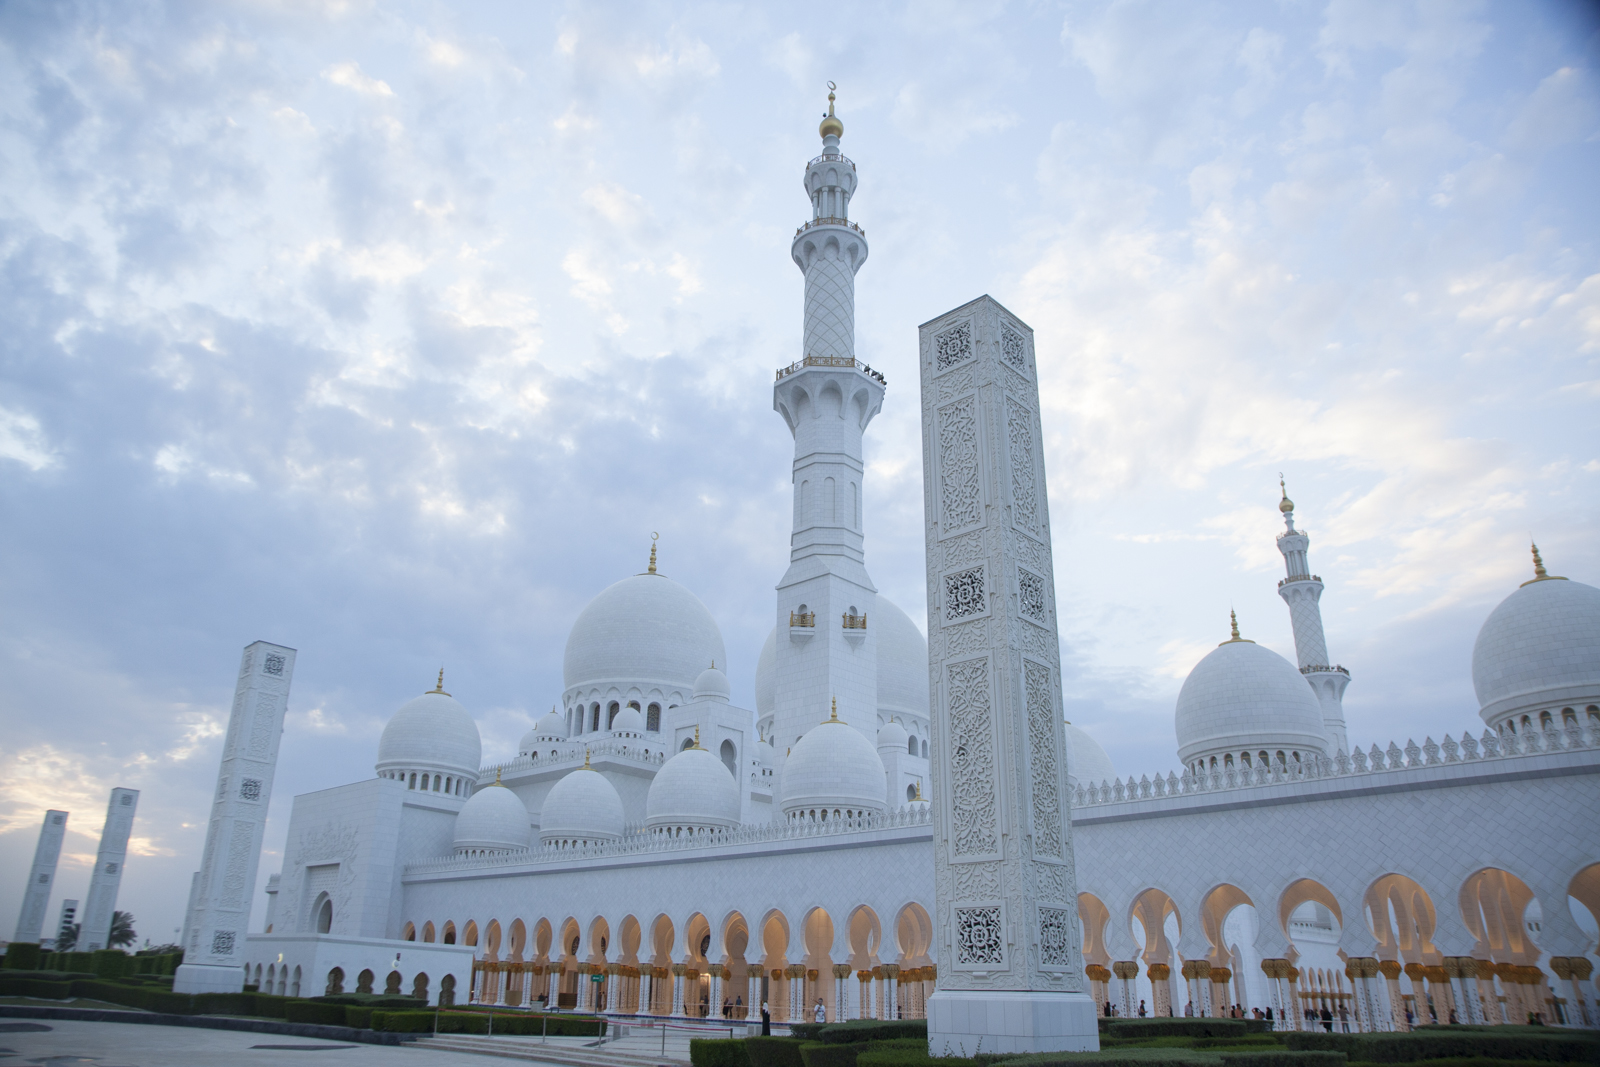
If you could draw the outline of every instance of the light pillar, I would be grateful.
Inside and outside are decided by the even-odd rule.
[[[139,795],[138,790],[119,787],[112,790],[90,886],[80,922],[81,930],[77,947],[79,951],[92,951],[108,948],[111,925]],[[234,990],[243,989],[242,968],[234,967]]]
[[[52,809],[45,812],[33,860],[25,887],[21,909],[13,940],[20,943],[36,943],[40,941],[47,908],[52,889],[69,813],[65,811]]]
[[[244,649],[221,760],[192,911],[185,919],[189,940],[184,946],[184,962],[174,974],[174,993],[235,992],[242,988],[241,963],[268,809],[296,655],[295,650],[258,640]]]

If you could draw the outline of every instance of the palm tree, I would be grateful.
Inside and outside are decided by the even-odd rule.
[[[135,941],[137,936],[133,926],[134,918],[130,912],[114,911],[108,939],[108,947],[116,947],[130,945]]]
[[[56,940],[55,951],[60,952],[72,951],[75,947],[81,930],[81,924],[69,924],[60,931]]]

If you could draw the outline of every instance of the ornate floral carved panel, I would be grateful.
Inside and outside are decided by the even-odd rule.
[[[1057,859],[1063,856],[1064,831],[1055,738],[1055,712],[1052,671],[1043,665],[1024,658],[1023,662],[1030,759],[1034,849],[1036,855]]]
[[[947,534],[967,529],[983,522],[979,432],[976,396],[969,396],[941,408],[938,413],[939,486],[940,528]]]
[[[1005,942],[1000,905],[985,907],[954,908],[956,951],[957,966],[993,965],[997,970],[1005,965]]]
[[[966,619],[978,617],[988,613],[985,570],[984,564],[946,575],[943,579],[942,601],[943,605],[943,620],[945,624],[958,623]]]
[[[936,336],[934,340],[934,353],[936,369],[941,373],[973,358],[974,351],[972,323],[968,321],[960,323]]]
[[[1044,578],[1020,566],[1017,569],[1018,585],[1019,611],[1022,616],[1042,625],[1048,623],[1048,603]]]
[[[1010,484],[1014,523],[1022,530],[1035,536],[1039,534],[1039,508],[1034,447],[1034,416],[1032,411],[1008,396],[1006,402],[1006,420],[1010,473]]]
[[[983,856],[998,852],[997,769],[993,733],[990,665],[987,657],[949,664],[947,671],[946,697],[950,711],[951,783],[950,809],[954,820],[953,845],[956,856]]]
[[[1005,362],[1021,372],[1026,373],[1027,365],[1027,346],[1024,336],[1008,324],[1003,323],[1001,329],[1001,353]]]

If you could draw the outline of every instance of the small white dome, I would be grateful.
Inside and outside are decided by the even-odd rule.
[[[1305,758],[1323,755],[1326,742],[1320,706],[1309,684],[1295,666],[1273,651],[1248,640],[1231,640],[1214,649],[1193,668],[1178,695],[1175,718],[1179,760],[1185,764],[1215,756],[1220,763],[1231,753],[1237,762],[1241,753],[1250,752],[1253,761],[1263,749],[1274,757],[1281,750],[1290,763],[1294,752]]]
[[[1098,786],[1117,777],[1112,763],[1101,745],[1088,733],[1069,722],[1065,724],[1068,771],[1069,778],[1074,779],[1074,784],[1086,786]]]
[[[907,751],[909,735],[905,729],[898,723],[892,720],[878,730],[877,745],[878,750],[891,749],[896,749],[903,753]]]
[[[554,785],[546,796],[539,818],[541,844],[563,847],[575,847],[619,840],[624,830],[624,816],[621,798],[612,783],[601,774],[586,765],[567,774]]]
[[[531,838],[531,821],[525,805],[512,790],[496,782],[473,793],[457,815],[454,836],[454,849],[464,853],[521,851],[528,849]]]
[[[709,751],[697,746],[680,751],[667,760],[653,778],[647,794],[645,828],[661,832],[683,830],[724,830],[739,825],[740,797],[738,785],[723,763]]]
[[[553,710],[537,721],[533,728],[524,734],[518,744],[518,755],[528,755],[532,752],[538,750],[541,745],[548,745],[565,739],[565,722],[557,712]]]
[[[387,771],[427,770],[475,778],[481,763],[481,739],[475,722],[463,706],[448,694],[434,690],[408,701],[400,707],[386,725],[380,739],[376,769],[381,774]]]
[[[630,706],[624,706],[613,719],[610,728],[613,733],[642,734],[645,730],[645,719],[640,711]]]
[[[883,763],[871,741],[857,729],[835,718],[821,723],[810,730],[793,746],[782,768],[781,809],[790,818],[810,817],[814,811],[817,818],[885,812],[886,808],[886,775]]]
[[[1477,635],[1472,658],[1472,675],[1483,721],[1494,726],[1522,712],[1550,710],[1559,719],[1562,705],[1576,705],[1581,722],[1585,707],[1600,700],[1600,589],[1576,581],[1548,578],[1527,582],[1500,603],[1488,617]]]
[[[693,692],[695,700],[712,700],[727,703],[731,697],[731,688],[725,673],[713,666],[699,673],[695,681]]]
[[[759,654],[755,677],[755,694],[757,717],[763,720],[772,715],[775,710],[777,631],[775,627],[769,634]]]
[[[564,684],[568,690],[592,686],[648,691],[651,687],[689,689],[697,675],[711,662],[726,662],[723,639],[715,621],[700,600],[682,586],[663,575],[645,573],[623,579],[599,593],[581,612],[568,635],[563,664]]]
[[[921,632],[904,611],[880,594],[876,599],[875,610],[871,623],[876,635],[878,707],[886,715],[909,716],[925,721],[930,717],[928,644]]]

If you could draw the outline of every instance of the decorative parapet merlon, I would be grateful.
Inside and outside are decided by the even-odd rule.
[[[806,367],[832,367],[853,368],[865,374],[882,385],[887,386],[886,377],[866,364],[849,356],[808,356],[784,368],[778,369],[775,380],[779,380]]]
[[[1339,673],[1349,677],[1350,672],[1341,665],[1316,665],[1314,664],[1299,668],[1300,673],[1308,675],[1315,673]]]
[[[1290,583],[1315,581],[1319,583],[1323,582],[1320,576],[1311,574],[1300,574],[1298,575],[1291,575],[1279,581],[1277,586],[1280,588]]]
[[[664,763],[666,756],[664,751],[652,751],[639,744],[616,740],[587,741],[577,738],[551,738],[548,743],[553,747],[550,754],[537,757],[520,756],[508,761],[484,766],[479,772],[478,785],[493,782],[497,772],[507,776],[581,760],[586,750],[591,758],[613,757],[643,764],[658,765]]]
[[[815,612],[796,613],[791,611],[789,618],[789,623],[790,627],[815,628]]]
[[[847,613],[842,613],[842,629],[856,629],[863,630],[867,629],[867,617],[865,614],[855,615]]]
[[[578,848],[536,847],[528,850],[473,857],[450,857],[406,865],[405,875],[435,874],[488,868],[545,864],[566,864],[579,860],[614,858],[709,847],[807,840],[906,828],[932,827],[932,806],[924,803],[908,805],[894,812],[820,821],[802,820],[741,826],[721,832],[675,836],[645,832],[639,824],[630,824],[620,841]]]
[[[1385,751],[1374,744],[1366,753],[1358,747],[1351,752],[1292,763],[1219,768],[1210,772],[1145,776],[1077,786],[1072,800],[1075,808],[1258,787],[1331,780],[1450,764],[1480,763],[1564,751],[1600,749],[1600,728],[1570,723],[1563,727],[1502,736],[1487,729],[1479,740],[1464,732],[1459,742],[1447,734],[1441,745],[1429,736],[1421,747],[1411,740],[1403,750],[1392,741]]]
[[[845,228],[857,233],[864,238],[866,233],[863,228],[848,219],[840,217],[828,216],[813,219],[798,227],[795,233],[796,237],[813,228],[825,226],[836,226]]]

